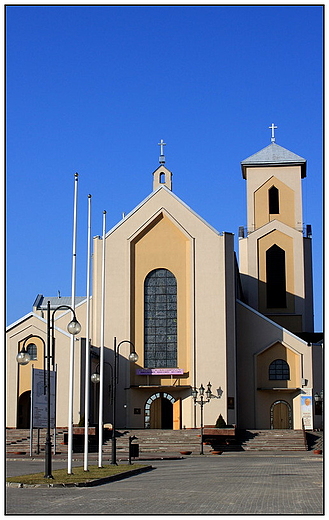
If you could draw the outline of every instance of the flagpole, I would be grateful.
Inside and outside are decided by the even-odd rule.
[[[104,315],[105,301],[105,239],[106,217],[106,211],[103,211],[103,225],[102,264],[102,281],[101,304],[101,315],[100,348],[100,374],[99,397],[99,445],[98,468],[102,467],[102,455],[103,433],[103,406],[104,384],[104,321],[105,313]]]
[[[73,404],[74,382],[74,344],[75,340],[74,335],[71,335],[70,342],[70,363],[69,386],[69,395],[68,418],[68,468],[67,470],[68,474],[72,474],[72,464],[73,442]],[[74,311],[75,307],[75,297],[76,275],[76,250],[77,228],[77,205],[78,183],[78,173],[75,173],[74,194],[74,203],[73,226],[73,235],[72,258],[72,276],[71,293],[72,297],[71,302],[71,306]]]
[[[90,325],[90,274],[91,252],[91,196],[89,193],[88,198],[88,208],[87,241],[87,278],[86,293],[87,297],[86,308],[86,327],[85,360],[85,426],[84,449],[84,470],[88,472],[88,443],[89,409],[89,397],[90,375],[90,331],[89,333]]]

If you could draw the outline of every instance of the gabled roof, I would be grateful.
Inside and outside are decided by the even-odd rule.
[[[6,332],[8,333],[13,329],[19,325],[20,325],[25,321],[29,320],[31,318],[35,318],[40,321],[46,325],[47,325],[47,320],[41,316],[33,312],[30,312],[30,313],[24,316],[18,320],[11,324],[6,327]],[[55,325],[55,329],[63,334],[68,337],[72,336],[66,331],[56,326]]]
[[[130,218],[143,206],[161,190],[163,190],[176,200],[190,212],[201,221],[217,235],[221,235],[225,232],[220,232],[217,230],[192,209],[183,201],[176,195],[165,186],[160,186],[152,192],[140,203],[132,210],[120,221],[112,228],[107,232],[105,236],[106,238],[116,230],[120,226],[127,220]]]
[[[252,166],[279,166],[285,165],[289,166],[296,165],[301,165],[301,176],[302,178],[306,177],[306,160],[294,153],[280,146],[275,143],[271,143],[271,144],[241,162],[241,166],[242,170],[243,178],[246,178],[246,168]]]
[[[6,327],[6,332],[10,331],[11,329],[15,327],[19,324],[27,320],[31,317],[41,318],[38,315],[32,312],[30,312],[17,320]]]

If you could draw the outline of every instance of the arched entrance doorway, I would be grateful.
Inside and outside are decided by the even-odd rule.
[[[175,402],[175,398],[169,394],[165,392],[157,392],[150,397],[146,402],[145,407],[145,428],[162,429],[173,429],[173,405]]]
[[[31,395],[31,391],[27,391],[25,392],[19,396],[18,403],[18,411],[17,424],[17,428],[26,429],[30,428],[30,417]]]
[[[286,401],[278,400],[273,403],[271,407],[271,429],[292,429],[292,414],[290,405]]]

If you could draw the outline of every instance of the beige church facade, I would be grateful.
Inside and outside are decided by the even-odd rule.
[[[239,266],[234,249],[234,236],[230,233],[219,233],[172,192],[172,173],[164,166],[164,156],[160,155],[160,165],[153,174],[153,192],[105,235],[105,247],[101,236],[93,238],[92,277],[92,295],[90,299],[90,374],[98,370],[102,333],[104,338],[104,424],[112,423],[113,341],[120,343],[116,415],[116,428],[158,428],[173,429],[194,428],[200,426],[200,412],[194,404],[192,390],[211,383],[213,397],[204,409],[204,424],[214,424],[221,413],[227,423],[245,429],[302,428],[302,417],[309,429],[322,427],[321,416],[314,408],[314,394],[322,392],[322,343],[313,330],[313,314],[311,232],[303,229],[301,183],[306,174],[306,160],[274,143],[242,162],[242,175],[247,187],[247,228],[239,229]],[[31,367],[43,368],[43,351],[47,341],[47,304],[49,300],[55,322],[57,387],[56,425],[63,428],[68,424],[69,355],[71,336],[65,329],[72,316],[71,311],[57,308],[62,305],[70,305],[70,299],[38,295],[31,312],[7,328],[7,428],[28,427],[31,386]],[[84,419],[85,393],[86,298],[77,298],[74,309],[83,329],[74,341],[74,386],[73,423],[77,424]],[[89,425],[98,422],[99,386],[90,383]],[[17,364],[16,357],[23,345],[31,351],[31,362],[23,366]],[[129,362],[130,345],[127,341],[132,343],[138,356],[138,362]],[[303,411],[305,397],[311,398],[310,415]]]

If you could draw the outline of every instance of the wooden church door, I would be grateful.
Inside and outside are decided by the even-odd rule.
[[[176,399],[176,400],[173,404],[173,430],[180,430],[181,428],[181,399]]]
[[[273,429],[289,429],[290,425],[289,424],[289,405],[283,401],[280,401],[273,404]]]

